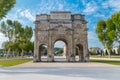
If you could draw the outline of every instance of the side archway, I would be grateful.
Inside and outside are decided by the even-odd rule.
[[[75,50],[76,56],[76,61],[84,62],[82,61],[84,61],[84,57],[83,53],[84,49],[83,51],[83,45],[81,44],[76,44]]]
[[[39,57],[40,61],[47,61],[47,57],[48,49],[46,44],[41,44],[39,47],[38,54],[39,52]]]

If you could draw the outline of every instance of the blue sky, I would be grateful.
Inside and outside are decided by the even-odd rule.
[[[17,0],[17,1],[14,8],[10,11],[4,20],[9,19],[16,20],[20,21],[23,25],[23,26],[28,25],[32,27],[34,30],[34,23],[33,23],[35,19],[36,14],[46,13],[49,14],[51,10],[52,11],[71,11],[72,14],[76,13],[83,14],[84,14],[86,19],[88,22],[87,26],[89,30],[88,31],[88,42],[89,48],[92,47],[103,47],[101,43],[98,41],[97,36],[95,32],[96,24],[98,20],[103,19],[105,20],[106,19],[112,15],[110,14],[112,14],[120,10],[120,0]],[[0,33],[0,48],[3,41],[4,42],[8,38],[5,38],[3,34]],[[62,46],[63,45],[59,45],[60,43],[58,45],[58,46]]]

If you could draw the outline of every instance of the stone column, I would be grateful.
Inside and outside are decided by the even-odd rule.
[[[66,44],[63,49],[63,56],[66,56]]]
[[[86,40],[86,44],[85,42],[83,47],[84,49],[83,53],[84,51],[84,61],[87,62],[89,61],[89,55],[88,48],[88,44]]]
[[[72,41],[68,41],[71,43],[68,43],[68,61],[70,62],[74,62],[75,60],[75,56],[74,49],[74,45],[72,39],[70,40]]]
[[[79,50],[80,55],[79,57],[80,61],[79,59],[80,62],[84,62],[84,59],[83,50]]]
[[[54,60],[53,48],[49,47],[48,46],[48,50],[47,61],[49,62],[53,62]]]
[[[49,37],[48,46],[48,50],[47,61],[49,62],[53,62],[54,60],[54,46],[53,45],[55,44],[53,44],[51,36]]]
[[[40,54],[39,51],[39,44],[36,44],[36,41],[34,41],[34,57],[33,62],[40,62],[41,60]]]

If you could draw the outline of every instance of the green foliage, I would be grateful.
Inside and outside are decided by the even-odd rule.
[[[58,54],[62,54],[63,53],[63,49],[59,49],[57,52]]]
[[[8,36],[9,41],[12,41],[14,37],[15,33],[13,32],[15,31],[14,26],[14,22],[12,20],[8,20],[5,22],[4,20],[1,24],[0,32],[2,32],[7,38]]]
[[[89,51],[91,55],[96,55],[97,54],[95,48],[90,48],[90,51]]]
[[[97,24],[96,33],[98,34],[98,38],[100,41],[101,43],[102,41],[103,46],[105,44],[106,40],[106,33],[107,35],[106,28],[106,24],[104,20],[99,20]]]
[[[0,20],[4,17],[6,16],[4,15],[8,15],[7,14],[11,9],[12,7],[13,9],[15,2],[16,4],[16,0],[0,0]]]

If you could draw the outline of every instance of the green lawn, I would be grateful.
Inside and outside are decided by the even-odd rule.
[[[105,63],[115,65],[120,65],[120,61],[116,61],[108,60],[96,60],[92,59],[89,61],[94,62]]]
[[[31,61],[33,60],[29,59],[24,59],[22,60],[6,60],[0,61],[0,66],[9,67],[9,66],[13,66],[24,63]]]
[[[9,59],[15,59],[18,58],[16,59],[26,58],[26,56],[20,57],[22,56],[15,56],[7,58]],[[5,60],[6,58],[7,57],[0,57],[0,60]]]
[[[108,58],[108,56],[89,56],[92,58]],[[120,58],[120,56],[111,56],[111,58]]]

